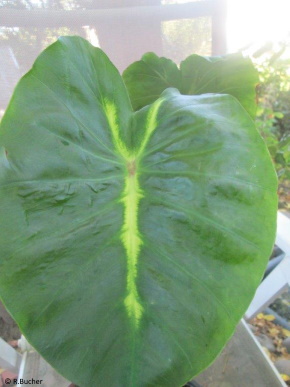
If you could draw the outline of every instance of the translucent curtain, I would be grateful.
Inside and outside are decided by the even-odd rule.
[[[209,56],[212,52],[214,22],[211,21],[221,10],[220,4],[225,1],[220,0],[210,1],[202,0],[198,1],[180,0],[0,0],[0,117],[5,109],[15,86],[21,75],[28,71],[38,54],[61,35],[79,35],[89,40],[93,45],[101,47],[121,72],[131,63],[140,58],[145,52],[152,51],[159,55],[163,55],[172,59],[177,63],[192,53],[196,53]]]

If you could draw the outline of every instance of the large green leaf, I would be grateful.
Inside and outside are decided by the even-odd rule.
[[[138,61],[133,63],[124,71],[123,76],[126,85],[128,89],[133,108],[137,110],[156,100],[167,87],[176,87],[182,94],[189,95],[198,95],[207,93],[230,94],[236,98],[254,119],[256,112],[256,95],[255,88],[259,80],[257,71],[249,58],[245,58],[240,54],[233,54],[217,57],[203,57],[195,54],[190,56],[183,61],[180,66],[180,71],[177,67],[171,60],[157,56],[153,53],[147,53]]]
[[[8,109],[1,123],[0,138],[0,252],[0,294],[6,306],[31,344],[61,373],[80,386],[117,387],[179,387],[210,364],[222,349],[248,305],[261,278],[274,241],[276,212],[276,177],[266,148],[249,116],[233,97],[225,95],[183,96],[173,89],[167,89],[155,103],[133,114],[121,76],[103,52],[79,37],[61,39],[44,51],[18,85]]]

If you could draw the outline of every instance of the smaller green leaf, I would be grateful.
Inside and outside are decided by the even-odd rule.
[[[191,55],[181,63],[180,67],[182,78],[182,94],[195,95],[210,93],[229,94],[238,99],[241,104],[254,119],[257,110],[256,101],[256,95],[255,88],[259,81],[258,73],[249,58],[245,58],[240,54],[231,54],[226,56],[214,57],[204,57],[196,55]]]
[[[133,63],[123,72],[123,78],[127,87],[131,101],[134,110],[138,110],[143,107],[154,102],[161,94],[164,90],[170,87],[174,87],[180,90],[181,86],[181,74],[176,64],[168,58],[160,57],[153,53],[147,53],[140,59],[142,60]]]
[[[281,119],[285,116],[284,115],[282,112],[275,112],[273,113],[276,118]]]
[[[166,88],[172,87],[177,88],[183,95],[197,95],[206,93],[229,94],[238,99],[241,104],[254,119],[257,109],[256,100],[256,86],[259,81],[258,74],[250,59],[244,57],[240,54],[234,54],[217,57],[203,57],[195,54],[190,56],[181,63],[180,69],[170,60],[163,57],[159,57],[153,53],[148,53],[143,56],[141,60],[133,63],[123,72],[123,78],[128,90],[129,94],[134,110],[137,110],[155,101]]]

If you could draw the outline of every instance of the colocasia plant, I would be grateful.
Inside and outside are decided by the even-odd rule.
[[[254,87],[257,81],[256,73],[249,61],[237,55],[215,58],[189,57],[178,68],[169,60],[148,54],[125,70],[124,80],[104,52],[78,37],[63,37],[46,49],[38,58],[29,72],[20,80],[1,123],[0,136],[0,296],[27,339],[48,362],[67,378],[82,387],[180,387],[211,363],[231,336],[252,298],[261,278],[274,242],[277,199],[275,173],[268,153],[251,117],[255,112]]]

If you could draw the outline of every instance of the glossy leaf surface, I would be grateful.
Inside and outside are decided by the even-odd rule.
[[[0,252],[0,294],[6,306],[31,344],[61,373],[79,386],[118,387],[176,387],[181,386],[211,363],[230,337],[248,305],[261,278],[274,240],[276,212],[276,177],[266,148],[249,116],[233,97],[223,95],[181,96],[177,90],[169,89],[153,104],[137,112],[133,112],[121,76],[103,52],[82,39],[62,38],[42,53],[29,73],[20,81],[1,124],[0,137]]]
[[[254,119],[256,112],[256,95],[255,88],[259,80],[258,73],[255,69],[250,59],[244,57],[240,54],[233,54],[217,57],[204,57],[194,54],[185,59],[180,65],[180,71],[177,67],[171,60],[157,56],[153,53],[148,53],[143,56],[141,60],[133,63],[124,71],[123,76],[126,85],[128,89],[133,108],[136,110],[141,108],[150,103],[154,102],[167,87],[176,87],[183,95],[198,95],[207,93],[230,94],[236,98]]]

